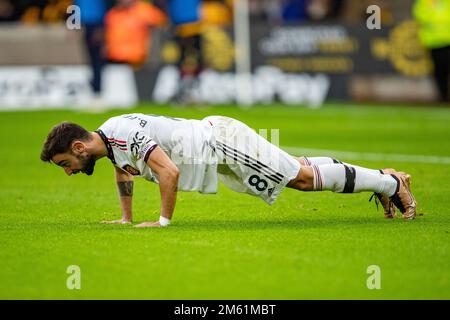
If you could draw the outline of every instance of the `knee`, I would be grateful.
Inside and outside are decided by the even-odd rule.
[[[296,183],[297,189],[301,191],[312,191],[313,189],[313,185],[304,180],[298,180]]]
[[[311,191],[313,190],[314,178],[312,167],[308,166],[302,166],[299,173],[296,178],[289,183],[288,186],[295,189],[302,191]]]

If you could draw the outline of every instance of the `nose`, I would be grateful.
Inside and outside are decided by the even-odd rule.
[[[64,168],[65,173],[69,176],[72,175],[73,172],[72,169],[68,168]]]

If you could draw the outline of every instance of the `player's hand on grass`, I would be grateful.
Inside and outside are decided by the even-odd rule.
[[[134,226],[138,228],[153,227],[161,227],[160,223],[158,222],[160,221],[155,221],[157,222],[144,222],[140,224],[136,225]]]
[[[101,221],[102,224],[130,224],[133,222],[130,220],[121,219],[117,220],[113,220],[107,221],[109,220]]]

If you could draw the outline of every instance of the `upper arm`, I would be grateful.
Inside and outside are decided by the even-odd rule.
[[[172,174],[178,174],[178,169],[176,166],[166,153],[158,146],[151,152],[146,162],[147,164],[151,169],[153,171],[158,174],[162,172],[168,172]]]
[[[132,158],[136,160],[140,160],[141,159],[147,162],[149,156],[154,150],[157,146],[157,144],[146,132],[142,131],[131,131],[128,137],[127,141],[127,145],[128,149],[131,153]]]
[[[132,131],[129,136],[128,141],[128,145],[133,157],[137,160],[141,159],[149,166],[151,170],[159,175],[165,171],[172,174],[178,174],[178,169],[171,159],[165,152],[148,134],[143,131]]]

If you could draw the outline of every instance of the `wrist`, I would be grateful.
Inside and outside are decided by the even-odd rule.
[[[130,216],[123,216],[122,219],[122,221],[127,222],[132,222],[132,217]]]
[[[168,226],[170,224],[171,220],[166,218],[167,217],[160,216],[159,223],[162,227]]]

